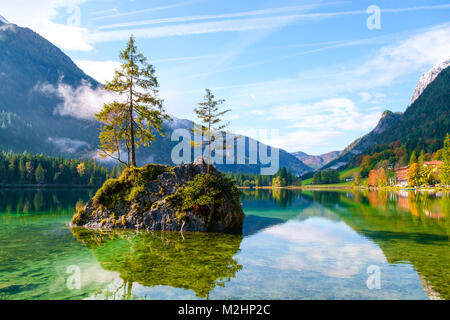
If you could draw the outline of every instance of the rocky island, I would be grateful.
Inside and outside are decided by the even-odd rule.
[[[140,168],[134,167],[127,167],[118,179],[108,179],[87,204],[78,207],[70,223],[72,227],[84,227],[94,229],[136,229],[153,231],[158,230],[177,231],[216,232],[236,232],[241,233],[245,215],[242,210],[239,200],[240,193],[233,181],[228,179],[211,165],[209,173],[205,162],[199,162],[172,167],[153,164],[148,164]]]

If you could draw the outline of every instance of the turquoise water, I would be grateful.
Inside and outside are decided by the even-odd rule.
[[[67,225],[78,201],[85,201],[92,196],[93,191],[14,191],[0,190],[0,299],[409,299],[450,298],[450,273],[449,230],[450,198],[444,194],[326,191],[245,191],[241,201],[246,215],[243,235],[121,231],[91,231],[83,229],[70,229]]]

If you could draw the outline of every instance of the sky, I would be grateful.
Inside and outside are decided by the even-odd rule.
[[[403,1],[366,0],[348,1],[279,0],[274,1],[222,0],[68,0],[12,1],[0,0],[0,15],[19,26],[31,28],[60,48],[86,73],[101,82],[112,79],[113,71],[119,64],[118,53],[125,47],[130,34],[134,35],[139,49],[155,67],[166,111],[175,117],[195,120],[193,110],[202,99],[206,88],[210,88],[217,98],[226,99],[224,107],[232,109],[227,118],[231,131],[247,135],[291,152],[302,151],[312,154],[320,154],[344,148],[353,141],[374,128],[385,110],[404,112],[409,105],[419,77],[435,65],[450,57],[450,1],[419,0]]]

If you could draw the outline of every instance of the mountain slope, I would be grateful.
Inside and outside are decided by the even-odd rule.
[[[95,157],[98,144],[98,124],[95,120],[84,117],[75,117],[57,112],[67,98],[77,101],[73,96],[77,94],[77,88],[88,87],[95,89],[101,86],[98,82],[86,74],[66,55],[58,48],[42,37],[28,28],[21,28],[0,18],[0,149],[8,151],[21,152],[25,151],[73,158],[85,156]],[[139,148],[137,155],[138,164],[153,162],[171,165],[171,150],[178,142],[171,141],[171,133],[178,128],[192,128],[193,124],[190,120],[176,119],[163,125],[166,136],[157,138],[150,148]],[[280,165],[285,166],[295,174],[301,174],[311,169],[286,151],[280,150]],[[246,153],[247,164],[219,166],[223,171],[258,173],[261,165],[248,165],[249,149]],[[78,104],[72,103],[75,115],[82,112]],[[58,91],[61,86],[65,91],[63,95]],[[46,91],[42,88],[52,88]]]
[[[28,28],[22,28],[10,23],[1,22],[0,29],[0,111],[11,112],[16,115],[15,119],[32,124],[31,132],[39,138],[40,144],[11,144],[10,148],[14,151],[28,150],[34,152],[42,152],[54,154],[59,152],[53,152],[54,145],[46,139],[52,138],[76,136],[89,144],[96,144],[96,140],[92,138],[92,134],[97,132],[97,124],[92,121],[83,121],[70,117],[57,115],[54,110],[62,101],[60,97],[49,95],[37,88],[41,85],[46,84],[56,85],[61,83],[76,87],[86,82],[95,87],[99,85],[96,81],[87,75],[80,69],[58,48]]]
[[[407,145],[408,148],[414,148],[419,140],[426,141],[436,140],[436,145],[441,146],[446,134],[450,132],[450,66],[439,73],[435,80],[428,85],[417,99],[404,113],[396,125],[388,128],[377,138],[377,143],[387,143],[399,140]]]
[[[364,136],[356,140],[343,150],[339,156],[334,160],[330,162],[323,167],[327,168],[331,168],[336,169],[346,165],[353,157],[358,155],[362,153],[367,149],[373,146],[377,143],[378,137],[385,131],[396,124],[403,115],[400,113],[394,113],[390,111],[385,111],[376,127],[370,132]]]
[[[305,164],[312,168],[313,170],[317,170],[326,165],[330,162],[337,158],[341,152],[339,151],[334,151],[320,155],[309,155],[303,152],[299,151],[291,154],[293,155]]]
[[[416,87],[411,100],[411,105],[414,103],[427,87],[430,83],[432,83],[441,72],[450,66],[450,59],[447,60],[433,67],[432,69],[421,76]]]
[[[345,165],[355,156],[363,153],[377,144],[387,144],[398,141],[406,145],[409,151],[413,149],[420,144],[428,144],[428,152],[432,152],[441,147],[446,134],[450,132],[450,65],[437,74],[431,82],[427,83],[420,80],[413,97],[414,102],[410,105],[404,113],[393,113],[389,111],[385,112],[376,128],[366,135],[358,139],[347,147],[338,158],[327,165],[327,167],[338,168]],[[431,79],[431,75],[435,75],[440,66],[436,66],[428,74],[428,76],[424,76],[420,79]]]

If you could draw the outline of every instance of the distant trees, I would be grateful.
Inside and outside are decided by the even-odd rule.
[[[238,174],[229,172],[225,175],[229,178],[235,180],[237,185],[249,187],[254,186],[270,186],[274,187],[297,186],[301,186],[301,178],[297,177],[284,167],[279,169],[276,175],[245,174],[239,173]]]
[[[36,181],[38,184],[42,184],[45,183],[46,170],[44,169],[43,168],[41,164],[39,163],[35,173]]]
[[[361,175],[359,171],[354,174],[353,175],[353,180],[352,185],[355,186],[360,186],[361,184]]]
[[[440,170],[439,177],[442,183],[446,185],[450,185],[450,135],[448,134],[447,134],[444,142],[444,146],[442,150],[442,160],[444,161],[444,165],[442,166]]]
[[[411,165],[415,163],[417,163],[417,159],[415,151],[413,151],[410,158],[409,163],[409,165]]]
[[[153,66],[148,63],[142,53],[138,53],[133,36],[131,36],[125,50],[121,51],[119,56],[122,63],[119,69],[115,71],[114,79],[106,84],[105,89],[121,97],[125,95],[125,99],[119,99],[108,104],[104,104],[103,109],[95,117],[104,124],[100,134],[100,156],[104,157],[110,157],[127,166],[136,166],[136,159],[135,150],[141,146],[149,146],[155,139],[155,132],[162,134],[163,121],[169,119],[163,108],[163,100],[158,97],[158,83]],[[122,160],[121,153],[124,148],[127,153],[127,161]]]
[[[378,179],[378,174],[377,170],[372,170],[369,172],[368,179],[368,186],[371,187],[377,187],[378,185],[379,177]]]
[[[0,184],[54,184],[77,185],[100,185],[107,179],[118,175],[122,168],[116,168],[110,170],[92,160],[73,160],[54,157],[47,157],[39,154],[33,155],[28,153],[16,154],[9,152],[8,153],[0,152]]]
[[[318,172],[315,173],[312,180],[312,184],[328,184],[339,183],[340,181],[339,173],[337,170],[331,169],[327,169],[322,171]]]
[[[377,170],[378,182],[378,187],[383,187],[387,186],[387,177],[385,169],[382,167]]]

